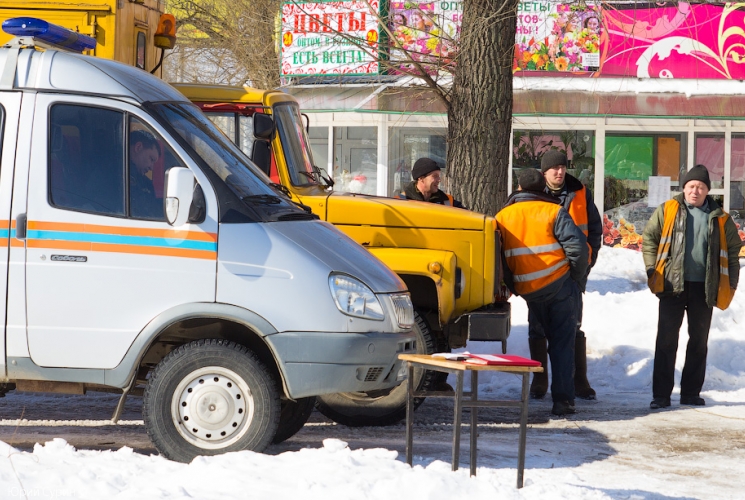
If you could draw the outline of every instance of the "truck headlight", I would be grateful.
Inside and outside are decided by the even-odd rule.
[[[379,321],[385,318],[382,306],[375,294],[362,282],[348,275],[336,274],[329,275],[329,283],[331,294],[339,310],[346,315]]]

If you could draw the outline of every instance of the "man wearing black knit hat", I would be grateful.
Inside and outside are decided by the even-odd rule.
[[[586,237],[590,255],[588,273],[596,262],[602,239],[602,220],[593,199],[592,193],[578,179],[567,173],[567,155],[557,150],[551,150],[542,155],[541,170],[546,182],[546,191],[557,198]],[[587,374],[586,339],[585,334],[581,329],[583,302],[580,294],[577,329],[575,339],[575,394],[579,399],[594,400],[597,394],[588,381]],[[536,328],[529,328],[529,345],[532,358],[545,365],[547,358],[547,345],[545,333]],[[541,399],[548,390],[548,372],[533,374],[533,379],[530,390],[531,397]],[[587,279],[587,275],[578,283],[581,293],[584,293]]]
[[[423,157],[416,161],[412,169],[412,178],[415,179],[406,185],[403,192],[398,197],[398,198],[422,201],[460,208],[464,208],[460,201],[456,200],[450,195],[445,193],[438,188],[441,180],[440,165],[435,161],[429,158]]]
[[[739,279],[739,252],[742,245],[734,222],[708,194],[711,186],[708,170],[702,165],[696,165],[680,180],[683,192],[658,207],[644,229],[642,249],[650,290],[659,297],[659,313],[653,373],[653,398],[650,409],[659,409],[671,406],[670,398],[674,385],[675,362],[683,316],[687,315],[689,337],[680,385],[680,405],[704,406],[706,402],[700,395],[705,378],[708,337],[714,306],[726,310],[735,292]]]
[[[546,184],[543,174],[535,169],[525,169],[518,175],[519,190],[510,195],[504,208],[495,216],[502,240],[502,254],[505,283],[514,294],[522,296],[526,300],[529,310],[529,327],[546,332],[552,367],[552,379],[551,390],[553,402],[552,413],[556,415],[575,414],[574,351],[578,306],[580,295],[578,282],[585,278],[588,264],[588,249],[585,236],[556,198],[544,192]]]

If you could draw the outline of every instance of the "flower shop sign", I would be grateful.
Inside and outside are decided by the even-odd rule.
[[[604,2],[575,4],[524,1],[519,4],[514,71],[534,72],[543,71],[595,72],[603,75],[653,78],[745,79],[745,5],[741,3],[695,4],[679,1],[642,4],[636,3],[608,3]]]
[[[379,0],[332,2],[291,2],[282,4],[282,55],[281,72],[282,76],[337,75],[362,75],[379,73],[378,52],[379,33],[378,29],[379,15]]]

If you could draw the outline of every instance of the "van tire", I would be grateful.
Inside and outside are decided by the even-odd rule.
[[[329,394],[317,396],[316,408],[325,416],[337,423],[351,427],[370,426],[384,426],[394,424],[404,419],[406,415],[406,399],[407,383],[405,381],[395,387],[384,391],[377,391]],[[416,354],[431,354],[435,352],[436,341],[426,321],[419,313],[415,311],[415,324],[413,329],[416,334],[417,347]],[[437,382],[437,372],[415,368],[414,372],[415,382],[415,390],[432,390]],[[418,408],[423,402],[425,398],[414,398],[414,409]]]
[[[272,444],[278,444],[290,438],[302,429],[309,418],[315,406],[316,400],[316,397],[300,398],[294,401],[290,400],[281,400],[281,409],[279,423],[277,431],[272,441]]]
[[[158,451],[166,458],[181,462],[189,462],[199,455],[215,455],[233,451],[249,450],[261,453],[275,436],[280,416],[280,403],[277,382],[268,369],[253,352],[236,343],[218,339],[202,339],[178,347],[161,360],[151,374],[145,389],[143,401],[143,418],[150,438]]]

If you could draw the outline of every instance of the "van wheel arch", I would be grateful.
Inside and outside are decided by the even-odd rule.
[[[147,374],[154,369],[157,364],[171,352],[183,345],[196,341],[210,339],[230,341],[245,347],[255,354],[277,379],[284,394],[288,394],[284,379],[273,353],[260,334],[247,326],[231,319],[216,317],[193,317],[176,322],[167,326],[156,336],[140,359],[139,368],[137,376],[139,382],[145,383]]]

